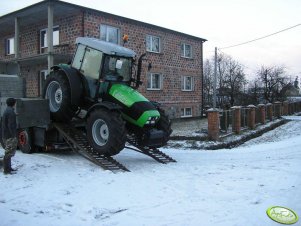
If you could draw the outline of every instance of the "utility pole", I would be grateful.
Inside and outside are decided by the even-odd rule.
[[[215,47],[215,55],[214,70],[214,76],[213,91],[213,107],[215,110],[216,106],[216,93],[217,77],[217,47]]]

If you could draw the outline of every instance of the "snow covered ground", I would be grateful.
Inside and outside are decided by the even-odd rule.
[[[162,225],[183,226],[190,225],[221,226],[280,225],[267,217],[266,212],[267,208],[273,205],[278,205],[288,207],[296,211],[301,216],[301,120],[290,122],[260,137],[250,141],[235,149],[210,151],[198,150],[161,149],[179,162],[162,165],[148,157],[126,149],[115,158],[123,164],[132,172],[115,174],[101,169],[76,154],[71,152],[55,153],[41,153],[28,155],[18,152],[13,159],[13,165],[20,168],[16,175],[0,175],[0,226],[34,226],[38,225],[49,226],[80,226],[84,225],[95,226],[106,225],[153,226]],[[300,220],[294,225],[301,225]],[[0,149],[0,156],[4,151]]]

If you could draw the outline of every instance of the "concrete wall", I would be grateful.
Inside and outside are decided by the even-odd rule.
[[[0,74],[0,97],[13,97],[17,98],[24,97],[25,94],[24,89],[24,79],[18,76],[14,75],[6,75]]]

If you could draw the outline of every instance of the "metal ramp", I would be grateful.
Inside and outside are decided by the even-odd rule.
[[[146,155],[152,158],[158,162],[165,164],[172,162],[176,162],[176,160],[175,160],[166,154],[162,152],[157,148],[152,148],[144,146],[140,146],[137,141],[133,136],[128,135],[127,140],[128,143],[134,147],[126,146],[127,148],[138,152]]]
[[[96,151],[90,146],[86,136],[83,132],[77,129],[73,126],[69,124],[57,123],[53,123],[53,125],[60,133],[68,144],[73,150],[92,162],[98,165],[104,169],[109,170],[113,172],[129,172],[129,170],[123,165],[114,159],[113,157],[101,154]],[[127,135],[127,142],[132,146],[125,146],[127,148],[146,155],[152,158],[158,162],[164,164],[172,162],[177,162],[169,156],[162,152],[156,148],[144,147],[139,145],[134,136]]]
[[[57,123],[53,123],[54,127],[59,131],[64,138],[65,140],[73,150],[92,162],[106,170],[109,170],[113,172],[129,172],[129,170],[124,166],[120,163],[116,161],[113,157],[98,153],[89,145],[87,138],[82,132],[71,125]]]

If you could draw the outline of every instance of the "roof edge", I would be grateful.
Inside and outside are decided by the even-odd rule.
[[[199,40],[203,42],[206,42],[207,40],[196,36],[181,32],[167,28],[160,26],[148,23],[125,17],[110,13],[87,7],[63,1],[55,0],[44,0],[42,1],[34,4],[10,13],[4,15],[0,17],[0,20],[13,15],[21,13],[31,8],[49,3],[53,3],[60,4],[73,7],[79,9],[83,9],[89,11],[91,11],[105,15],[121,19],[134,23],[142,25],[146,25],[146,26],[155,28],[161,30],[186,36],[195,39]]]

